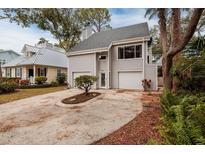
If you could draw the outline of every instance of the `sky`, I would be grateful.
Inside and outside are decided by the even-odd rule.
[[[0,49],[7,50],[13,50],[19,53],[20,53],[22,48],[23,48],[24,44],[35,45],[39,40],[39,38],[44,37],[52,43],[57,43],[57,41],[49,32],[41,30],[35,25],[30,26],[32,27],[27,28],[23,28],[14,23],[11,23],[5,20],[0,20]],[[124,8],[122,9],[118,9],[114,8],[116,9],[109,9],[109,11],[111,15],[111,20],[110,24],[112,28],[116,28],[126,26],[143,22],[148,22],[149,27],[153,27],[152,26],[157,24],[157,20],[155,19],[149,20],[145,18],[144,19],[145,9],[128,9]]]

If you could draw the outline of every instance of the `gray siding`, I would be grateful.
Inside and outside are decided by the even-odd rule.
[[[157,65],[155,64],[146,64],[145,67],[146,67],[145,76],[146,79],[151,80],[151,89],[153,90],[157,90],[158,89],[157,80]]]
[[[120,46],[113,46],[110,51],[110,81],[110,88],[118,88],[118,76],[119,72],[130,72],[128,71],[137,72],[141,72],[143,78],[152,80],[152,89],[155,90],[157,89],[157,72],[156,65],[152,64],[147,64],[146,58],[148,54],[147,49],[147,42],[142,42],[140,43],[135,43],[138,44],[142,44],[142,58],[128,59],[118,59],[118,47]],[[100,72],[105,72],[106,74],[106,84],[108,89],[108,54],[109,53],[105,52],[94,53],[82,55],[70,56],[69,59],[69,69],[68,67],[69,73],[69,82],[72,87],[72,76],[73,72],[88,72],[92,75],[94,75],[100,77]],[[106,61],[98,61],[99,55],[107,55],[107,57]],[[99,84],[100,80],[98,80],[98,81],[94,86],[94,87],[99,88]]]
[[[69,72],[69,82],[72,87],[72,76],[73,72],[88,72],[93,75],[96,75],[96,68],[95,70],[96,64],[96,54],[89,54],[85,55],[73,56],[69,57],[69,64],[68,68]]]
[[[118,59],[118,47],[120,46],[115,46],[112,48],[111,55],[112,58],[111,63],[111,88],[118,88],[118,72],[123,71],[138,71],[142,72],[143,70],[143,58],[129,59]],[[142,48],[143,50],[143,47]]]

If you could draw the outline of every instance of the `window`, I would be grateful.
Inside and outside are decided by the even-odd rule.
[[[46,78],[46,68],[38,68],[38,76],[45,76]]]
[[[6,75],[7,77],[11,77],[11,68],[7,68],[6,71]]]
[[[16,68],[16,77],[22,77],[22,68]]]
[[[100,55],[99,58],[99,60],[106,60],[107,56],[105,55]]]
[[[6,61],[4,60],[6,59],[0,59],[0,65],[4,65]]]
[[[135,58],[135,47],[133,46],[129,46],[124,48],[125,52],[124,50],[125,53],[124,58],[127,59],[131,58]]]
[[[60,74],[61,74],[61,69],[59,68],[57,68],[57,75]]]
[[[120,47],[118,49],[118,59],[123,59],[124,57],[124,48]]]
[[[118,59],[126,59],[141,58],[142,56],[142,45],[138,45],[136,46],[131,46],[119,47],[118,50]]]
[[[142,47],[143,46],[139,45],[137,46],[136,47],[136,58],[141,58],[142,56]]]

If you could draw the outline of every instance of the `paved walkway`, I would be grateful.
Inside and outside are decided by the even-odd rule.
[[[20,100],[0,105],[0,144],[90,144],[97,140],[106,136],[130,121],[139,113],[142,111],[142,106],[139,100],[139,94],[136,92],[127,92],[119,93],[113,90],[109,90],[99,91],[103,93],[94,101],[81,106],[75,106],[70,108],[57,106],[56,103],[60,101],[64,98],[83,92],[76,89],[62,91],[33,97]]]

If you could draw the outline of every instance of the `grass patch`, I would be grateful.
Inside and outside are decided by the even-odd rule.
[[[25,98],[34,96],[44,94],[50,93],[58,91],[65,90],[66,87],[64,86],[60,86],[58,87],[41,88],[27,89],[21,89],[18,91],[13,93],[5,94],[0,94],[0,104],[1,104],[17,100]]]

